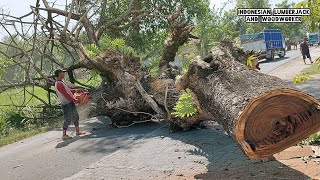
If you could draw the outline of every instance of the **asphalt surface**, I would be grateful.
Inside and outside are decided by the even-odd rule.
[[[7,180],[16,179],[31,180],[42,179],[51,180],[67,178],[79,172],[88,168],[92,164],[109,155],[113,154],[121,149],[127,149],[129,154],[131,147],[139,145],[139,142],[164,127],[164,125],[154,124],[142,124],[123,129],[108,129],[109,119],[102,117],[98,117],[82,123],[83,129],[90,131],[88,135],[81,137],[76,136],[70,140],[65,142],[61,141],[61,130],[47,132],[4,147],[0,148],[0,180]],[[285,64],[296,58],[301,56],[299,50],[293,50],[288,52],[284,58],[266,62],[266,61],[261,62],[261,72],[268,73],[275,70],[280,66]],[[241,151],[236,148],[237,154]],[[217,133],[214,130],[209,133]],[[226,140],[228,136],[223,135]],[[200,141],[198,139],[194,141]],[[106,174],[111,172],[105,172]]]
[[[103,117],[97,117],[99,118],[94,118],[87,122],[82,123],[83,129],[91,132],[87,135],[81,137],[73,135],[74,137],[70,140],[64,142],[60,139],[61,135],[61,130],[47,132],[4,147],[0,148],[0,180],[14,180],[18,179],[29,180],[59,180],[70,176],[84,169],[91,164],[99,160],[103,157],[113,153],[120,149],[124,149],[133,145],[147,134],[162,126],[157,124],[146,124],[133,126],[132,128],[120,129],[111,129],[107,128],[110,120]]]
[[[290,62],[292,60],[296,58],[302,57],[300,50],[299,49],[297,50],[293,50],[286,52],[286,53],[285,57],[281,58],[277,57],[275,60],[271,61],[264,60],[266,59],[260,61],[260,65],[261,71],[259,72],[265,73],[269,73],[275,70],[281,66],[285,64]],[[311,50],[317,47],[311,47],[310,50]],[[312,53],[311,56],[312,58]],[[308,63],[308,58],[307,61]]]

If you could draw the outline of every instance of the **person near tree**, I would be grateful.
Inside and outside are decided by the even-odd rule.
[[[300,45],[300,50],[302,54],[305,65],[306,63],[305,59],[306,60],[307,57],[309,59],[312,64],[313,62],[310,55],[309,44],[307,41],[307,39],[305,36],[304,40]]]
[[[72,121],[74,123],[76,131],[76,135],[82,135],[87,133],[85,131],[81,131],[79,127],[79,115],[76,108],[77,99],[75,99],[73,93],[69,88],[65,82],[63,81],[65,74],[65,70],[57,69],[54,73],[56,80],[55,84],[56,92],[62,108],[64,116],[63,131],[62,140],[66,140],[71,138],[67,133],[68,128]]]

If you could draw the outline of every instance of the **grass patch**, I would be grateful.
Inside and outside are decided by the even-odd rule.
[[[62,113],[61,110],[50,110],[43,111],[42,107],[43,103],[38,99],[34,97],[27,92],[22,88],[15,89],[11,89],[0,93],[0,147],[10,144],[41,133],[46,132],[57,127],[61,127],[61,118],[52,118],[63,114]],[[48,92],[42,88],[36,87],[27,87],[26,90],[34,94],[41,99],[47,103],[48,103]],[[102,80],[98,74],[93,73],[89,76],[93,78],[82,78],[80,82],[87,83],[92,86],[99,86]],[[57,105],[58,101],[57,97],[52,93],[50,99],[52,105]],[[23,107],[14,107],[16,106],[21,106]]]
[[[302,73],[312,75],[319,74],[320,73],[318,69],[319,65],[319,63],[313,63],[312,65],[308,67],[303,70],[302,69]]]
[[[42,128],[39,128],[31,130],[24,131],[18,130],[14,130],[10,133],[11,134],[0,138],[0,147],[16,142],[32,136],[42,133],[46,132],[50,129],[46,127]]]
[[[27,117],[33,118],[42,117],[42,108],[34,108],[43,105],[43,103],[28,93],[24,93],[24,91],[21,87],[21,89],[13,89],[0,93],[0,143],[0,147],[16,142],[40,133],[46,132],[51,129],[57,126],[57,119],[30,119]],[[47,92],[41,88],[37,87],[30,87],[26,88],[29,92],[34,92],[35,95],[48,102]],[[53,95],[51,95],[51,104],[57,104],[57,98]],[[50,115],[50,112],[45,111],[45,115]],[[26,106],[17,108],[13,105],[22,106]],[[8,106],[1,106],[2,105],[10,105]],[[52,112],[56,114],[59,112]]]
[[[35,98],[33,96],[26,92],[24,93],[23,87],[18,89],[14,89],[8,90],[0,94],[0,105],[10,105],[13,103],[17,105],[27,104],[33,106],[40,105],[43,103],[42,102]],[[39,87],[33,87],[35,88],[29,87],[27,87],[26,90],[33,93],[34,91],[34,94],[42,99],[46,102],[48,103],[48,96],[47,91]],[[56,97],[51,95],[51,101],[52,103],[56,103],[58,102]],[[25,96],[25,101],[24,99]]]

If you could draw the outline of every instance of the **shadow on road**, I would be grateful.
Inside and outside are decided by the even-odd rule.
[[[72,138],[58,143],[55,148],[61,148],[65,147],[74,142],[82,138],[79,136],[74,136],[76,137],[72,137]]]
[[[207,129],[195,130],[196,131],[167,134],[170,137],[179,140],[197,147],[198,148],[189,152],[190,154],[204,156],[208,159],[209,165],[207,166],[208,172],[204,174],[199,174],[194,177],[197,179],[265,179],[308,179],[308,177],[302,173],[291,168],[277,161],[262,162],[261,160],[249,160],[239,148],[233,140],[224,133],[219,125],[215,125]]]
[[[84,144],[80,147],[76,150],[83,154],[90,153],[111,153],[116,151],[120,149],[124,149],[129,148],[134,144],[135,144],[137,140],[144,139],[145,135],[161,127],[163,125],[149,122],[151,123],[146,123],[133,126],[129,128],[108,128],[107,126],[103,128],[99,128],[98,130],[93,130],[90,135],[84,136],[82,138],[85,142],[87,139],[89,143]]]
[[[204,165],[207,170],[206,174],[198,174],[193,178],[202,179],[286,179],[308,179],[308,177],[302,173],[291,168],[277,161],[263,162],[259,160],[250,160],[244,155],[236,144],[222,129],[222,127],[214,123],[208,124],[207,129],[202,129],[185,132],[170,133],[167,127],[154,123],[145,123],[122,129],[101,129],[96,131],[92,131],[90,135],[82,137],[85,139],[90,139],[90,144],[84,144],[76,150],[81,152],[81,154],[86,155],[86,153],[99,153],[114,152],[120,149],[124,149],[130,152],[138,151],[147,152],[151,151],[151,157],[154,150],[149,146],[145,147],[143,142],[139,144],[139,140],[153,141],[154,139],[170,139],[182,142],[190,147],[196,147],[186,151],[186,156],[192,155],[201,156],[208,160],[209,164],[207,165],[200,161],[192,162]],[[137,153],[142,157],[134,157],[140,160],[142,164],[150,158],[150,154]],[[179,158],[173,156],[174,152],[169,155],[170,161],[179,161]],[[167,142],[164,140],[161,143],[163,148],[167,146]],[[185,165],[183,161],[178,165],[183,169]],[[150,168],[160,168],[158,167],[147,167]],[[163,154],[163,156],[168,156],[167,154]],[[143,148],[151,148],[147,150]],[[116,157],[119,158],[126,158],[124,157]],[[139,146],[132,146],[136,144]]]
[[[111,120],[103,116],[99,116],[97,117],[87,121],[86,122],[81,124],[81,129],[83,129],[87,131],[93,131],[101,129],[106,129]],[[69,132],[71,132],[71,134],[70,134],[72,138],[67,140],[62,141],[59,141],[55,148],[62,148],[68,146],[68,145],[77,141],[80,139],[85,139],[92,136],[90,133],[86,134],[87,135],[77,136],[79,135],[74,136],[75,134],[75,129],[73,126],[69,128]]]

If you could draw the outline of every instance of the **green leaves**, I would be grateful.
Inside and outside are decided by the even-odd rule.
[[[195,54],[191,53],[191,54],[185,56],[185,58],[183,58],[182,65],[182,73],[185,74],[188,72],[191,61],[196,57]]]
[[[125,40],[120,38],[115,38],[113,39],[107,35],[104,35],[100,40],[98,46],[94,44],[89,44],[85,46],[87,53],[88,51],[89,56],[93,58],[97,56],[102,54],[104,51],[109,50],[115,50],[120,51],[127,55],[133,56],[137,56],[137,54],[133,48],[129,46],[127,46]]]
[[[90,45],[86,45],[86,48],[85,46],[87,53],[88,53],[90,57],[94,57],[98,56],[101,52],[101,50],[94,44],[88,44]]]
[[[316,134],[312,135],[308,138],[305,140],[309,145],[320,145],[320,135]]]
[[[299,74],[294,76],[293,81],[295,85],[299,83],[305,82],[309,81],[307,80],[310,79],[310,75],[306,73],[302,73],[304,74]]]
[[[317,59],[316,59],[315,63],[308,67],[303,70],[302,73],[298,74],[293,77],[293,81],[295,85],[301,83],[306,82],[311,79],[312,80],[316,78],[312,76],[320,73],[320,58]]]
[[[131,47],[126,45],[126,43],[124,39],[120,38],[116,38],[112,39],[110,36],[106,35],[104,35],[99,42],[99,46],[100,46],[102,50],[117,50],[122,52],[127,55],[133,56],[137,56],[137,54],[135,50]]]
[[[315,31],[319,29],[320,27],[319,23],[320,21],[320,9],[318,7],[320,3],[320,0],[304,0],[296,5],[296,8],[310,8],[311,15],[309,16],[304,16],[303,19],[308,22],[308,27],[310,31]]]
[[[158,75],[159,71],[160,57],[152,57],[149,62],[150,64],[149,72],[152,77],[156,77]]]
[[[14,64],[14,63],[13,59],[10,59],[4,58],[0,56],[0,80],[2,76],[6,71],[7,67]]]
[[[179,99],[176,105],[173,109],[174,109],[174,112],[172,113],[175,117],[179,117],[183,118],[186,117],[190,117],[196,114],[197,112],[197,110],[193,102],[193,101],[192,97],[190,93],[185,93],[181,95],[180,95]]]
[[[247,60],[246,65],[248,66],[246,67],[252,68],[253,65],[252,64],[253,61],[256,60],[257,57],[253,55],[251,55]]]

